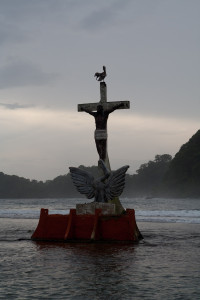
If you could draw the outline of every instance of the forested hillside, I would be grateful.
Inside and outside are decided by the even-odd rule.
[[[57,176],[54,180],[49,180],[45,182],[35,180],[31,180],[20,177],[13,175],[14,176],[6,175],[0,172],[0,198],[50,198],[59,197],[57,198],[64,197],[74,197],[78,195],[72,183],[70,175]]]
[[[40,198],[47,197],[51,198],[58,197],[82,197],[76,190],[72,182],[70,174],[59,176],[53,180],[49,180],[45,182],[35,180],[31,180],[20,177],[14,175],[10,176],[0,172],[0,198]],[[131,197],[138,196],[144,196],[153,195],[153,193],[156,193],[158,186],[162,181],[171,160],[171,156],[167,154],[162,155],[156,155],[155,160],[141,165],[141,167],[137,170],[137,174],[132,175],[126,174],[126,185],[122,196],[127,196]],[[93,174],[94,177],[98,177],[98,169],[96,166],[88,167],[81,165],[79,167]]]
[[[166,173],[164,183],[166,190],[167,195],[172,195],[184,197],[192,197],[190,196],[196,197],[200,196],[200,129],[190,139],[188,142],[183,145],[173,159],[170,164],[169,169]]]
[[[170,154],[156,155],[154,160],[141,165],[134,175],[126,174],[126,183],[124,191],[122,195],[124,197],[196,197],[200,197],[200,129],[187,143],[183,145],[173,159]],[[70,174],[62,175],[55,178],[55,179],[44,182],[35,180],[31,180],[16,176],[17,175],[7,175],[1,172],[0,173],[0,198],[55,198],[82,197],[76,190],[72,182]],[[80,168],[87,170],[96,177],[98,177],[98,170],[96,166],[88,167],[81,165]]]
[[[153,197],[160,196],[162,193],[163,187],[162,185],[164,177],[169,167],[170,163],[172,159],[171,155],[167,154],[162,154],[164,155],[156,155],[154,160],[147,163],[141,165],[139,169],[136,172],[136,174],[127,176],[126,180],[127,180],[125,191],[125,195],[132,197],[133,196]]]

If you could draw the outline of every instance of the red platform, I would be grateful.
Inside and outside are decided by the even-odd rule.
[[[118,215],[101,215],[101,209],[96,209],[94,215],[89,214],[77,215],[76,213],[76,209],[70,209],[69,215],[53,214],[48,215],[48,209],[41,208],[40,219],[37,227],[31,238],[32,240],[41,241],[76,242],[98,242],[105,241],[110,242],[114,241],[123,242],[136,242],[143,238],[137,226],[135,218],[135,213],[134,209],[127,209],[124,214]]]

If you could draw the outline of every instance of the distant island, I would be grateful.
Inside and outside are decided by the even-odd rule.
[[[182,145],[178,153],[172,159],[172,156],[168,154],[156,155],[154,160],[141,165],[134,175],[126,174],[126,185],[122,197],[145,197],[149,198],[154,197],[200,197],[200,130],[198,130],[189,140],[186,144]],[[14,175],[7,175],[0,171],[0,199],[17,198],[59,198],[82,197],[76,190],[72,182],[70,174],[63,175],[59,176],[52,180],[43,181],[31,180]],[[81,166],[79,167],[87,170],[96,176],[98,175],[98,170],[96,166],[89,167]]]

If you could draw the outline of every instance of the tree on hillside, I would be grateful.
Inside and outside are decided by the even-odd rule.
[[[22,177],[19,177],[15,175],[7,175],[1,172],[0,173],[0,198],[25,198],[42,197],[43,195],[43,182],[39,182],[35,180],[30,181],[29,179],[26,179]]]
[[[163,179],[165,174],[169,167],[170,163],[172,159],[171,155],[167,154],[162,154],[164,155],[156,155],[154,160],[152,162],[151,160],[147,163],[141,165],[139,169],[135,172],[138,173],[131,176],[133,178],[127,178],[127,190],[129,193],[132,189],[132,195],[147,196],[155,196],[160,191],[162,182]]]
[[[200,196],[200,189],[199,185],[200,179],[200,130],[198,130],[195,135],[190,138],[188,142],[183,145],[182,146],[179,151],[175,156],[171,163],[168,171],[165,177],[165,185],[171,192],[181,196]]]

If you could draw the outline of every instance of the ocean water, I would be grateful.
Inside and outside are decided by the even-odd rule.
[[[41,208],[49,208],[50,213],[68,213],[70,208],[74,208],[76,203],[84,203],[84,199],[0,199],[0,299],[108,299],[172,299],[189,300],[200,299],[200,199],[129,199],[125,198],[120,200],[125,208],[134,208],[136,212],[136,220],[144,239],[137,244],[85,244],[55,243],[33,242],[30,238],[37,225]]]

